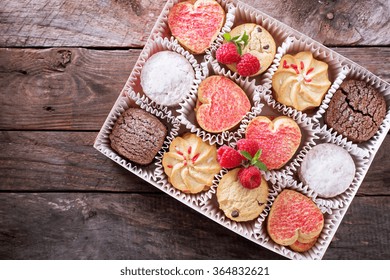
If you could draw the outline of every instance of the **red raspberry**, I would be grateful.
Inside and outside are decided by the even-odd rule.
[[[221,167],[229,169],[230,168],[234,168],[240,165],[242,161],[242,157],[240,153],[231,147],[227,146],[221,146],[217,151],[217,159],[221,166]]]
[[[242,76],[249,76],[253,75],[259,71],[260,67],[260,63],[258,59],[250,53],[247,53],[242,56],[240,61],[238,62],[236,66],[238,74]]]
[[[229,64],[236,63],[240,61],[241,57],[237,50],[237,48],[235,44],[231,42],[222,45],[217,49],[216,54],[216,58],[220,63],[225,64]]]
[[[253,166],[250,166],[245,168],[241,168],[238,173],[238,177],[242,186],[248,189],[253,189],[259,187],[261,183],[261,175],[260,171],[257,167]]]
[[[237,141],[237,149],[240,153],[240,151],[245,151],[249,153],[253,158],[254,156],[260,148],[258,141],[251,139],[241,139]]]

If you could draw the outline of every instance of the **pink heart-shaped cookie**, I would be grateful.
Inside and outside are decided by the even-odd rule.
[[[225,18],[225,12],[216,0],[188,0],[190,1],[179,2],[172,7],[168,16],[168,24],[172,34],[179,42],[182,46],[194,54],[203,54],[207,48],[208,49],[216,38],[223,25]]]
[[[218,133],[229,130],[237,126],[250,109],[251,108],[251,104],[246,94],[238,85],[228,78],[223,76],[214,75],[207,78],[200,83],[198,90],[198,98],[195,110],[196,112],[196,118],[200,127],[206,131],[213,133]]]
[[[277,196],[271,208],[267,222],[267,232],[275,243],[286,246],[291,245],[295,246],[297,241],[301,243],[307,243],[314,242],[323,229],[324,223],[324,218],[322,213],[315,203],[311,199],[296,191],[285,189]]]
[[[267,167],[269,169],[278,169],[285,165],[293,156],[297,150],[300,144],[302,135],[301,136],[301,131],[297,123],[289,117],[284,116],[280,116],[272,120],[265,116],[259,116],[250,121],[246,130],[246,139],[254,139],[258,141],[259,147],[262,151],[260,159]]]

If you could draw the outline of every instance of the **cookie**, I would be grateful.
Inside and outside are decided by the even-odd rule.
[[[318,239],[318,236],[315,237],[304,242],[296,241],[292,244],[289,247],[293,250],[297,252],[305,252],[311,249],[316,243]]]
[[[177,3],[171,8],[168,17],[168,24],[172,34],[176,38],[180,44],[190,52],[194,54],[203,54],[211,45],[218,35],[225,21],[225,11],[216,0],[190,0]]]
[[[243,187],[239,180],[238,175],[240,168],[237,168],[230,171],[222,177],[218,185],[216,194],[220,209],[224,212],[226,216],[232,220],[239,222],[248,221],[255,219],[260,215],[266,206],[268,195],[268,185],[265,179],[262,178],[260,186],[256,188],[250,189]]]
[[[161,149],[167,134],[167,129],[164,124],[161,123],[160,120],[153,115],[141,109],[135,108],[129,108],[118,118],[109,137],[111,147],[119,154],[133,162],[143,165],[150,164],[159,150]]]
[[[177,53],[170,51],[160,51],[151,56],[146,62],[142,70],[140,78],[143,91],[150,99],[158,104],[166,106],[174,106],[179,104],[190,91],[193,82],[195,78],[195,73],[193,67],[185,57]]]
[[[215,76],[210,76],[201,82],[198,89],[198,97],[195,110],[196,112],[196,120],[201,128],[208,132],[214,133],[218,133],[229,130],[237,126],[251,108],[251,104],[245,92],[234,82],[228,78],[223,76],[213,75]]]
[[[260,68],[255,74],[251,75],[252,77],[260,74],[266,71],[272,63],[276,53],[276,45],[274,39],[270,33],[266,29],[259,25],[252,23],[245,23],[233,28],[229,35],[232,37],[241,36],[245,33],[248,37],[248,42],[246,46],[242,48],[242,55],[249,53],[256,57],[260,63]],[[235,63],[233,64],[227,64],[227,67],[234,72],[237,72],[237,68]]]
[[[260,159],[267,167],[269,170],[274,169],[278,169],[284,166],[294,155],[300,145],[302,136],[300,128],[294,120],[285,116],[280,116],[272,120],[268,117],[264,116],[258,116],[250,121],[246,129],[246,138],[249,139],[257,140],[259,147],[262,151]]]
[[[185,193],[198,193],[209,189],[213,182],[214,177],[221,169],[221,168],[217,160],[217,151],[216,146],[203,142],[201,138],[194,134],[186,133],[185,135],[174,138],[170,145],[168,152],[164,153],[162,161],[164,171],[167,176],[169,181],[173,187]]]
[[[328,64],[324,62],[315,59],[311,52],[305,51],[293,55],[287,54],[282,57],[278,68],[272,78],[272,86],[275,99],[279,102],[287,106],[290,106],[298,110],[302,111],[314,108],[320,106],[321,103],[331,84],[328,77]]]
[[[276,198],[272,205],[267,221],[267,231],[272,240],[276,243],[285,246],[289,246],[293,244],[297,241],[302,243],[306,243],[311,241],[321,233],[324,225],[324,218],[322,213],[315,203],[308,197],[294,190],[284,189]]]
[[[356,170],[354,162],[350,154],[343,148],[334,144],[328,143],[324,143],[315,146],[310,150],[308,152],[303,159],[298,172],[299,177],[302,182],[313,190],[321,197],[328,198],[336,196],[344,192],[351,184],[355,176],[355,172]]]
[[[326,111],[324,120],[328,126],[351,141],[358,143],[371,139],[378,130],[386,115],[386,102],[384,96],[380,94],[377,90],[363,81],[351,80],[343,82],[332,98]]]

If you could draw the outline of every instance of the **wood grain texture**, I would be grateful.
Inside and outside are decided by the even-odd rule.
[[[0,49],[0,103],[2,109],[0,113],[0,129],[39,129],[43,130],[54,129],[71,130],[78,129],[82,130],[99,129],[121,91],[140,52],[136,50],[123,51],[119,50],[106,51],[102,50],[93,50],[74,48],[61,48],[57,49]]]
[[[22,0],[18,1],[2,0],[0,4],[0,29],[4,31],[0,39],[0,46],[5,47],[14,46],[27,47],[64,47],[139,47],[144,45],[154,24],[164,5],[164,0],[153,1],[145,0],[86,0],[82,1],[72,0]]]
[[[96,136],[125,83],[166,0],[130,0],[33,0],[1,0],[0,8],[0,259],[283,259],[283,257],[235,234],[172,198],[105,157],[92,147]],[[332,47],[336,51],[366,68],[386,81],[390,83],[390,2],[386,0],[338,0],[300,0],[264,1],[242,0],[320,42]],[[390,135],[387,135],[327,251],[323,259],[390,259],[390,188],[389,157]]]
[[[323,0],[317,1],[305,0],[262,1],[252,0],[244,0],[243,2],[263,11],[282,22],[321,43],[334,46],[339,45],[389,45],[390,41],[390,2],[387,0],[368,0],[364,1],[352,0],[354,1],[346,0],[337,1],[331,0]]]
[[[62,46],[71,47],[142,47],[145,43],[153,26],[166,2],[165,0],[152,1],[144,0],[87,0],[83,1],[71,0],[22,0],[18,1],[8,0],[1,0],[0,5],[0,29],[4,31],[0,39],[0,47],[57,47]],[[390,3],[386,0],[352,1],[348,0],[334,1],[330,0],[314,1],[310,0],[266,1],[243,0],[242,2],[250,5],[262,11],[320,42],[329,45],[390,45]]]
[[[74,193],[44,193],[6,194],[0,195],[0,215],[4,217],[0,231],[0,259],[282,259],[284,258],[237,235],[169,197],[165,195]],[[390,216],[389,211],[384,211],[383,206],[390,203],[390,197],[375,199],[368,197],[357,197],[345,217],[345,221],[340,228],[323,259],[390,259],[389,223]]]
[[[161,193],[158,189],[143,181],[133,174],[104,156],[92,147],[97,132],[47,132],[15,131],[0,132],[0,150],[4,151],[0,155],[0,165],[3,170],[0,174],[0,190],[7,191],[97,191],[126,192],[154,192]],[[359,190],[358,195],[376,196],[390,195],[390,175],[387,171],[390,164],[390,155],[386,152],[390,146],[390,135],[388,135],[378,152]]]
[[[59,132],[35,132],[5,131],[0,133],[0,164],[1,168],[0,177],[0,190],[4,190],[17,192],[24,191],[75,191],[146,192],[157,191],[154,187],[115,163],[95,150],[92,146],[97,134],[96,132],[73,132],[69,133]]]
[[[81,48],[22,49],[14,49],[0,48],[0,99],[0,129],[57,130],[99,130],[123,87],[141,51],[137,50],[96,50]],[[337,48],[336,51],[366,68],[386,81],[390,82],[390,75],[389,66],[390,48]]]

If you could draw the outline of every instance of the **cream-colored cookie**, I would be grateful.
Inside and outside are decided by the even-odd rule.
[[[272,85],[275,99],[279,102],[287,106],[290,106],[298,110],[302,111],[320,106],[323,99],[331,84],[328,77],[328,64],[324,62],[315,59],[311,52],[306,51],[298,53],[295,55],[286,54],[281,59],[280,64],[272,79]]]
[[[248,36],[248,44],[242,48],[242,55],[249,53],[253,55],[258,59],[260,63],[260,67],[259,71],[251,76],[255,76],[265,72],[272,63],[273,60],[276,53],[276,45],[274,40],[271,34],[265,29],[261,26],[253,23],[248,23],[237,26],[230,33],[231,37],[241,36],[245,32]],[[231,70],[235,72],[237,71],[236,64],[228,64],[227,67]]]
[[[170,145],[169,152],[164,153],[162,162],[164,169],[164,171],[168,177],[168,181],[177,189],[186,193],[198,193],[210,188],[215,175],[221,170],[221,168],[217,160],[217,151],[216,146],[203,142],[201,138],[194,134],[187,133],[181,137],[176,137]]]
[[[238,175],[240,168],[237,168],[230,171],[222,177],[217,188],[217,199],[219,204],[219,208],[224,212],[227,217],[235,221],[240,222],[253,220],[259,216],[266,206],[268,195],[268,185],[265,179],[262,178],[260,186],[254,189],[250,189],[243,187],[239,180]]]

